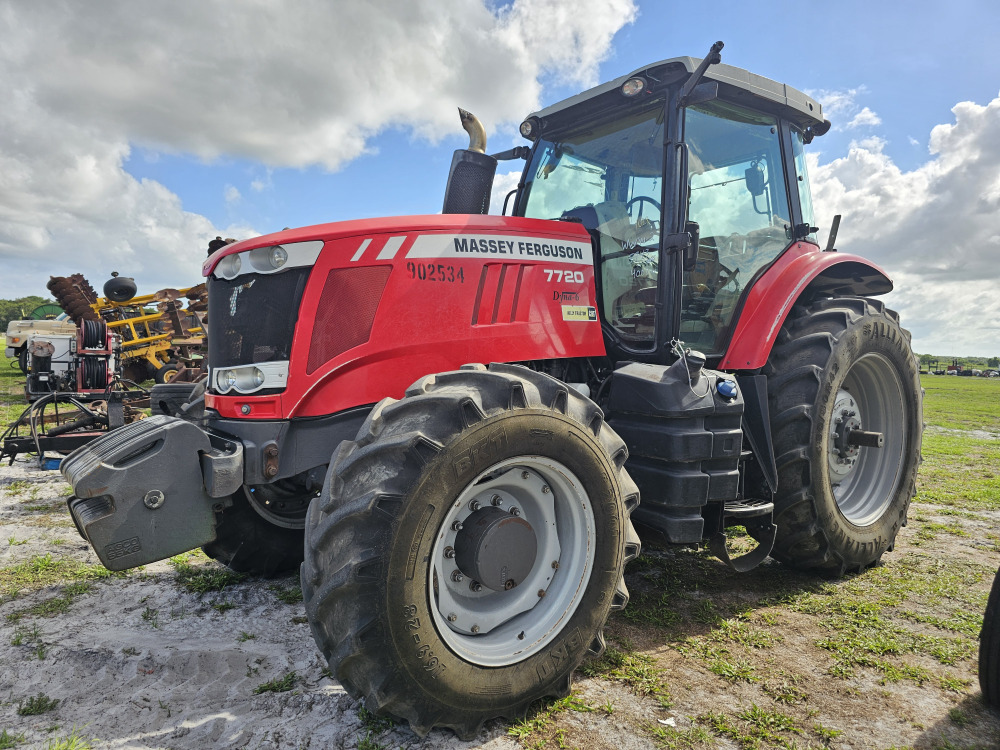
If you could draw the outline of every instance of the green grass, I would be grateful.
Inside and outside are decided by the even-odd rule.
[[[920,377],[924,392],[924,419],[927,424],[945,428],[961,430],[983,430],[991,432],[1000,432],[1000,411],[996,406],[1000,391],[1000,378],[956,377],[925,375]]]
[[[23,389],[24,377],[14,360],[9,359],[0,351],[0,431],[4,430],[9,423],[18,417],[27,405],[23,395]],[[13,361],[15,364],[14,368],[10,366]]]
[[[600,659],[586,663],[577,670],[582,674],[591,677],[599,677],[623,683],[638,695],[646,695],[654,697],[662,707],[670,707],[671,700],[664,676],[657,667],[654,658],[630,649],[622,650],[608,646]]]
[[[11,735],[5,728],[0,734],[0,750],[9,750],[16,747],[25,741],[25,737],[24,733],[17,735]]]
[[[201,551],[197,550],[173,557],[168,561],[175,569],[175,580],[186,590],[201,596],[209,592],[220,592],[231,586],[245,581],[247,577],[243,574],[235,572],[208,558]]]
[[[97,740],[86,739],[74,726],[69,735],[62,737],[53,738],[45,745],[44,750],[94,750],[95,746],[93,743]]]
[[[115,577],[125,577],[127,573],[114,573],[99,565],[89,565],[72,560],[54,559],[50,552],[5,568],[0,568],[0,599],[10,600],[25,592],[33,592],[48,586],[64,584],[58,595],[7,615],[8,620],[15,621],[26,615],[35,616],[52,616],[66,612],[74,599],[90,590],[92,581]]]
[[[752,703],[751,707],[733,715],[717,712],[707,712],[699,715],[696,721],[707,727],[719,737],[728,738],[747,750],[756,750],[763,747],[789,747],[790,735],[800,735],[804,733],[794,718],[785,714],[778,710],[769,710]]]
[[[387,750],[388,746],[378,742],[377,737],[396,726],[396,721],[391,718],[380,716],[363,706],[358,709],[358,715],[365,733],[358,743],[358,750]]]
[[[555,741],[558,747],[565,747],[564,738],[565,730],[557,728],[553,730],[552,723],[556,717],[566,711],[572,711],[580,713],[589,713],[596,710],[574,693],[562,699],[541,701],[529,714],[526,718],[511,725],[507,731],[507,735],[513,737],[526,747],[545,747],[550,739]]]
[[[52,699],[43,693],[39,692],[36,696],[29,697],[28,699],[18,702],[17,714],[21,716],[31,716],[38,715],[55,710],[60,702],[60,699]]]
[[[286,673],[283,677],[259,684],[253,691],[254,694],[262,694],[266,692],[286,692],[292,690],[297,680],[297,676],[294,671]]]
[[[919,473],[917,502],[938,504],[968,510],[1000,510],[1000,440],[967,437],[957,434],[925,431],[922,450],[924,461]]]
[[[280,601],[286,604],[295,604],[303,602],[303,594],[300,586],[297,585],[287,588],[277,585],[269,586],[270,589]]]

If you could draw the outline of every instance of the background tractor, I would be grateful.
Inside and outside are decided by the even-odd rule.
[[[721,42],[704,58],[660,61],[530,115],[519,128],[529,144],[488,157],[480,124],[462,115],[474,148],[455,152],[442,214],[341,222],[285,231],[226,246],[206,259],[210,374],[186,399],[76,451],[61,467],[76,494],[68,503],[77,526],[107,567],[119,571],[203,545],[207,554],[237,570],[270,575],[298,567],[314,639],[345,688],[372,709],[405,718],[420,735],[439,725],[471,737],[490,717],[521,718],[535,699],[568,694],[572,672],[587,656],[602,653],[604,620],[628,601],[623,569],[646,542],[709,545],[730,567],[747,571],[768,557],[828,575],[865,569],[891,549],[914,492],[923,424],[917,362],[895,314],[874,298],[893,288],[883,270],[859,257],[820,247],[814,226],[804,146],[830,129],[818,103],[797,90],[720,62]],[[497,160],[526,160],[521,182],[505,202],[505,216],[486,216]],[[733,561],[724,534],[734,525],[744,527],[760,546]]]

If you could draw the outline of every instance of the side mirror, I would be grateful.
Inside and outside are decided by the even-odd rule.
[[[765,188],[764,171],[756,164],[745,170],[745,177],[746,187],[753,197],[758,197],[764,194]]]

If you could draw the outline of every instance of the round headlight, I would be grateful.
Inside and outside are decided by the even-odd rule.
[[[529,121],[525,121],[520,124],[519,129],[522,136],[529,139],[532,137],[534,129],[533,124]]]
[[[270,263],[273,268],[277,269],[283,266],[287,262],[288,256],[287,252],[280,246],[276,246],[271,250],[269,258]]]
[[[646,90],[646,81],[640,77],[633,77],[624,82],[621,87],[622,94],[629,98],[637,95]]]
[[[225,370],[220,375],[220,380],[222,384],[229,388],[235,387],[237,383],[237,374],[231,370]]]
[[[239,254],[235,254],[224,257],[219,263],[217,269],[218,273],[227,280],[235,278],[240,273],[242,262]]]
[[[261,387],[264,383],[265,378],[263,373],[260,369],[255,367],[252,371],[252,376],[255,389]]]

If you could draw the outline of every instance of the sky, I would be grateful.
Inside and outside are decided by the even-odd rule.
[[[141,293],[197,284],[208,241],[218,235],[241,239],[290,227],[357,218],[439,212],[452,151],[468,144],[455,107],[474,111],[488,128],[490,153],[525,143],[515,130],[527,113],[654,61],[681,55],[703,57],[715,40],[724,40],[723,61],[804,90],[820,101],[834,128],[811,145],[810,166],[819,236],[825,239],[834,213],[843,216],[837,247],[878,262],[896,283],[886,300],[912,334],[915,351],[948,356],[1000,356],[1000,68],[994,45],[1000,29],[1000,5],[993,0],[894,3],[836,2],[681,3],[646,0],[307,0],[39,2],[0,0],[0,275],[0,299],[45,293],[47,277],[82,272],[98,290],[113,270],[136,279]],[[496,193],[517,183],[501,163]]]

